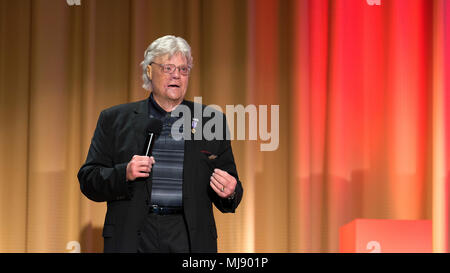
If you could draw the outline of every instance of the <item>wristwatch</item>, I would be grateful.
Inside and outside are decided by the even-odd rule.
[[[228,198],[228,200],[233,200],[235,198],[236,192],[234,191]]]

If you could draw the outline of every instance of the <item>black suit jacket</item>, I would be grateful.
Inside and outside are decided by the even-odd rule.
[[[145,144],[148,116],[148,100],[124,104],[112,107],[102,111],[99,117],[86,160],[79,171],[78,176],[82,193],[91,200],[99,202],[107,201],[107,210],[103,229],[104,245],[104,252],[136,252],[138,235],[148,210],[146,203],[147,193],[145,186],[145,179],[138,179],[132,182],[126,182],[126,168],[133,155],[142,154]],[[194,140],[194,134],[191,134],[191,140],[185,140],[183,175],[183,206],[192,252],[217,252],[217,232],[212,207],[213,203],[222,212],[234,212],[241,200],[243,193],[242,185],[239,179],[234,160],[230,140]],[[209,182],[214,168],[225,170],[236,178],[237,182],[235,199],[231,200],[220,198],[211,188]],[[194,116],[194,103],[189,101],[182,102],[191,109],[191,118],[195,117],[204,124],[209,118]],[[201,150],[205,150],[219,156],[215,159],[210,159]],[[151,179],[147,178],[148,187],[151,191]],[[226,129],[225,116],[219,112],[214,114],[222,115]],[[197,104],[199,108],[203,110],[205,106]],[[201,130],[197,130],[196,134],[201,134]]]

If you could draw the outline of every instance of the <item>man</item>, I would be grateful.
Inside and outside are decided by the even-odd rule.
[[[192,65],[191,49],[183,38],[171,36],[164,36],[154,41],[146,50],[142,64],[143,70],[144,88],[151,90],[149,98],[145,100],[116,106],[102,111],[99,117],[86,160],[78,174],[81,190],[85,196],[94,201],[108,203],[103,232],[105,252],[217,252],[217,232],[212,207],[212,203],[222,212],[234,212],[242,199],[243,189],[237,173],[230,141],[225,138],[211,140],[199,139],[193,136],[200,133],[200,125],[207,122],[208,118],[196,115],[193,107],[200,107],[192,102],[184,100],[188,85],[189,75]],[[170,114],[179,107],[187,107],[190,111],[190,115],[182,116],[192,122],[191,128],[182,128],[191,138],[174,137],[171,127],[178,118]],[[144,155],[148,126],[150,119],[161,120],[162,128],[153,145],[151,157]],[[226,133],[226,120],[222,129]],[[214,113],[223,117],[222,113]]]

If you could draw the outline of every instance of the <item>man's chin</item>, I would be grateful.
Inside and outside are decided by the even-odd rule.
[[[181,101],[185,98],[184,97],[185,92],[184,94],[181,90],[168,90],[167,95],[168,98],[173,101]]]

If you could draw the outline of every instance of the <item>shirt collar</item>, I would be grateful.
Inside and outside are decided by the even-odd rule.
[[[163,109],[155,100],[152,92],[150,95],[150,102],[152,107],[153,107],[162,114],[164,114],[169,113]]]
[[[156,101],[154,98],[153,93],[150,93],[149,100],[149,115],[150,117],[154,117],[160,119],[166,116],[170,112],[165,111]]]
[[[171,112],[169,112],[165,111],[156,101],[154,98],[153,94],[151,91],[149,98],[149,103],[148,101],[149,109],[149,116],[152,116],[158,118],[162,118],[168,115],[169,113],[169,117]],[[185,100],[184,100],[180,103],[183,105],[187,105],[187,101]]]

